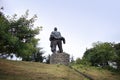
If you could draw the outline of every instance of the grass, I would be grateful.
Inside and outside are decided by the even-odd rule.
[[[99,68],[87,66],[81,65],[75,65],[72,67],[83,73],[89,75],[87,76],[91,76],[94,80],[120,80],[120,73],[110,72],[110,71],[97,67]]]
[[[62,65],[57,65],[45,64],[36,62],[32,62],[16,61],[12,61],[8,60],[0,59],[0,80],[89,80],[87,79],[83,76],[79,74],[73,70],[66,66]]]
[[[86,78],[74,70],[69,68],[69,67],[62,65],[58,64],[54,65],[50,64],[46,64],[35,62],[16,61],[12,61],[3,59],[0,59],[0,80],[90,80]],[[88,66],[79,65],[76,65],[72,66],[72,67],[83,73],[89,75],[87,76],[91,76],[94,80],[120,80],[120,74],[118,73],[111,72],[107,70],[105,70],[101,68],[92,67]]]

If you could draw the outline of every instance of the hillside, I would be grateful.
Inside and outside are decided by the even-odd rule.
[[[108,70],[103,69],[99,67],[94,67],[79,65],[75,65],[71,67],[73,67],[73,68],[88,76],[89,76],[94,80],[120,80],[120,73],[114,72],[112,72]]]
[[[91,77],[94,80],[120,80],[120,74],[118,73],[114,73],[107,70],[106,70],[99,68],[91,67],[80,65],[75,65],[71,67],[75,69],[72,69],[66,66],[57,64],[56,65],[46,64],[35,62],[16,61],[12,61],[3,59],[0,59],[0,80],[90,80],[86,78],[83,75],[84,74]],[[80,73],[78,72],[79,70],[80,72]],[[78,71],[75,71],[76,70]],[[82,74],[81,73],[82,71]]]
[[[87,79],[83,76],[76,72],[74,70],[67,67],[63,65],[54,65],[39,63],[35,62],[31,62],[17,61],[12,61],[8,60],[0,59],[0,80],[89,80]]]

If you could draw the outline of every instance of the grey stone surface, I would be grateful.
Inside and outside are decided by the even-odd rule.
[[[70,57],[69,59],[70,55],[69,54],[62,52],[64,53],[53,53],[50,57],[50,64],[58,64],[69,65],[69,61]]]

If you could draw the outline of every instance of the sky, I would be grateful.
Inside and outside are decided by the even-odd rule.
[[[29,15],[30,17],[34,15],[35,13],[38,17],[36,23],[35,21],[35,26],[43,26],[43,28],[39,35],[36,37],[40,39],[40,40],[38,45],[43,48],[43,51],[45,51],[45,56],[52,54],[50,47],[50,43],[49,38],[50,34],[54,29],[54,27],[57,27],[63,37],[65,37],[66,41],[66,44],[63,44],[63,51],[67,53],[74,57],[74,59],[78,58],[82,58],[86,49],[88,49],[92,47],[92,43],[99,41],[104,42],[113,42],[117,43],[120,42],[120,36],[119,38],[120,32],[120,0],[0,0],[0,7],[3,6],[5,15],[10,15],[16,14],[19,16],[24,14],[26,10],[29,10]]]

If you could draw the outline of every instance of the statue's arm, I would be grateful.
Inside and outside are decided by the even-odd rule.
[[[66,41],[64,37],[61,37],[61,39],[65,45]]]

